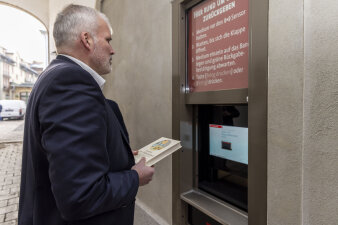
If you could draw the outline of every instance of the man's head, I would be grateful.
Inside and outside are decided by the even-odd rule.
[[[59,54],[66,54],[79,59],[88,65],[98,73],[101,75],[109,73],[111,70],[111,56],[115,53],[109,43],[111,39],[112,31],[107,17],[94,9],[88,7],[77,5],[69,5],[60,12],[57,16],[54,26],[53,36],[54,36],[56,48]]]

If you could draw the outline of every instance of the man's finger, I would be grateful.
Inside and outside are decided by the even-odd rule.
[[[142,157],[140,161],[141,163],[141,160],[144,164],[146,160],[146,158],[144,157]]]
[[[133,155],[138,155],[138,150],[134,150],[132,151]]]

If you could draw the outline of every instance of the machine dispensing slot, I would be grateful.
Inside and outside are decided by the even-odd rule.
[[[247,204],[248,200],[248,105],[200,105],[198,109],[198,188],[208,193],[245,211],[249,208]]]
[[[192,225],[208,224],[212,225],[216,225],[220,224],[225,225],[248,225],[248,217],[247,213],[236,208],[229,204],[225,203],[214,197],[202,191],[198,190],[191,190],[182,194],[181,195],[181,199],[189,204],[189,223]]]

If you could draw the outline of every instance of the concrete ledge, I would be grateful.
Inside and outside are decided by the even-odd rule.
[[[23,140],[0,140],[0,143],[5,144],[10,144],[23,143]]]

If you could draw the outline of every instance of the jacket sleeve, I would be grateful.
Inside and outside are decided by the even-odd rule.
[[[98,86],[90,75],[80,70],[68,68],[64,71],[60,70],[60,75],[53,78],[40,101],[38,109],[42,144],[49,162],[49,174],[52,191],[61,214],[66,220],[80,220],[129,205],[133,203],[138,190],[139,182],[137,171],[129,170],[117,172],[109,172],[110,163],[106,147],[107,124],[104,98]]]
[[[129,141],[129,135],[125,124],[124,121],[123,117],[118,105],[115,101],[107,99],[107,100],[109,104],[109,105],[115,114],[124,132],[126,137],[127,137],[128,143]]]

